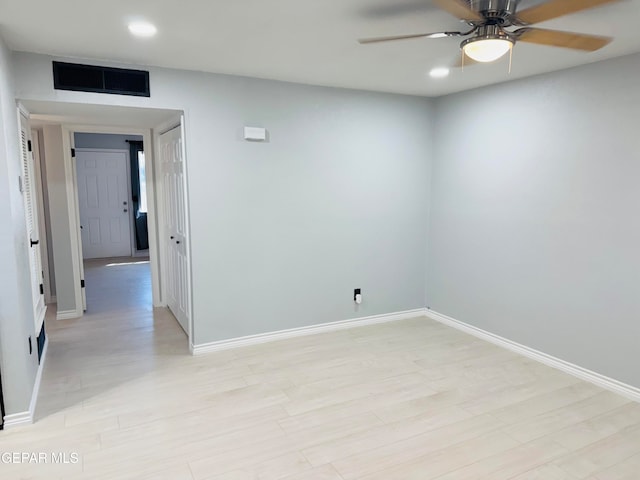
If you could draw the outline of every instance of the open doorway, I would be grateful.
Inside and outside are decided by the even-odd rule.
[[[149,248],[148,229],[148,206],[146,190],[146,169],[143,136],[131,135],[77,132],[74,134],[77,174],[78,197],[83,255],[83,260],[114,257],[148,257]]]
[[[152,284],[149,260],[148,218],[148,204],[146,190],[146,169],[143,135],[85,132],[74,131],[76,180],[79,221],[86,301],[85,309],[90,313],[114,314],[124,310],[150,310],[152,306]]]
[[[53,250],[50,260],[52,289],[56,294],[57,308],[53,309],[55,319],[90,322],[96,313],[103,317],[126,312],[138,318],[146,318],[141,312],[150,312],[146,323],[154,321],[158,307],[166,309],[186,335],[185,346],[191,343],[191,297],[186,178],[184,171],[184,126],[182,112],[139,108],[35,102],[25,102],[35,127],[41,135],[44,172],[54,186],[47,195]],[[137,127],[126,127],[113,122],[117,118]],[[67,292],[66,305],[62,301],[63,282]],[[66,251],[56,257],[55,246]],[[171,139],[173,147],[169,149],[166,139]],[[166,215],[170,211],[181,215]]]
[[[43,375],[37,419],[52,415],[66,415],[77,403],[109,401],[107,394],[132,379],[145,376],[162,357],[189,354],[192,342],[191,271],[183,115],[182,111],[99,105],[24,101],[24,107],[30,114],[30,126],[36,133],[41,166],[44,215],[42,242],[45,262],[43,277],[51,294],[45,324],[51,361]],[[127,412],[128,405],[117,404],[113,407]]]

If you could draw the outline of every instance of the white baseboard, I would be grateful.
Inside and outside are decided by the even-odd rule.
[[[32,415],[30,411],[26,411],[18,413],[4,416],[4,420],[3,427],[5,430],[16,426],[25,425],[33,423],[33,419]]]
[[[416,317],[425,316],[425,309],[421,308],[412,310],[376,315],[320,324],[241,337],[190,346],[191,354],[196,355],[246,346],[270,342],[283,339],[358,327],[401,320]]]
[[[364,326],[395,321],[422,316],[426,316],[445,325],[451,327],[559,370],[618,394],[635,401],[640,402],[640,389],[542,352],[465,323],[435,311],[421,308],[417,309],[358,318],[260,334],[196,345],[190,345],[191,354],[195,355],[270,342],[290,338]]]
[[[82,313],[80,313],[76,310],[69,310],[65,311],[57,311],[56,314],[56,320],[62,320],[73,319],[82,317]]]
[[[474,336],[554,368],[621,395],[632,400],[640,402],[640,389],[568,362],[494,334],[431,310],[425,310],[425,315],[443,324]]]
[[[46,356],[48,348],[48,338],[46,338],[41,357],[40,362],[35,380],[31,399],[28,411],[21,412],[15,414],[5,415],[3,419],[3,428],[5,429],[10,428],[15,426],[31,424],[33,423],[43,371],[46,359]]]

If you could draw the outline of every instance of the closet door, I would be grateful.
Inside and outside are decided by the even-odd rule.
[[[163,218],[164,227],[165,259],[164,263],[166,271],[165,280],[165,291],[168,306],[186,333],[189,333],[189,326],[188,261],[186,243],[186,211],[184,181],[184,163],[182,143],[181,128],[177,127],[160,136],[159,142],[160,150],[160,169],[162,181],[162,190],[163,202],[161,214]]]
[[[31,284],[31,295],[34,312],[35,328],[36,333],[40,333],[44,319],[45,311],[43,276],[36,198],[37,198],[34,163],[32,149],[32,143],[29,124],[26,116],[20,111],[20,137],[22,169],[22,189],[26,219],[27,237],[28,242]]]

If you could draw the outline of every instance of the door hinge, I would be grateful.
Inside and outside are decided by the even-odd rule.
[[[39,286],[40,294],[43,295],[44,293],[44,287],[42,283]]]
[[[32,152],[32,141],[30,140],[29,139],[27,143],[28,151],[31,152]]]
[[[83,279],[81,279],[81,288],[85,288],[85,280]]]
[[[75,148],[71,148],[71,157],[74,158],[75,158],[76,154]]]

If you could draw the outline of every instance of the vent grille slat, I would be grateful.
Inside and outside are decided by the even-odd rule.
[[[27,145],[27,138],[25,130],[21,130],[21,148],[23,164],[23,191],[27,198],[26,207],[26,214],[27,228],[30,233],[34,230],[34,224],[32,198],[31,172],[29,166],[29,155]]]
[[[148,71],[126,69],[59,62],[53,61],[53,74],[54,88],[58,90],[65,90],[112,94],[150,97],[149,75]]]

